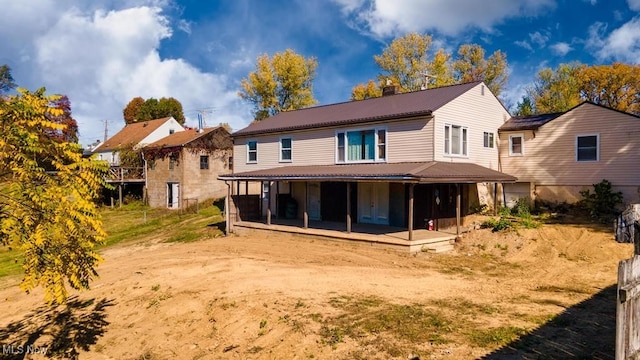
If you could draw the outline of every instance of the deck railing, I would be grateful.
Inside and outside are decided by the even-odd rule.
[[[109,170],[109,175],[107,179],[108,182],[116,182],[139,181],[144,181],[144,167],[128,167],[112,166]]]

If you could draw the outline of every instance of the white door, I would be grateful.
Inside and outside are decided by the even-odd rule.
[[[359,222],[364,223],[380,224],[389,225],[389,187],[388,183],[358,183],[358,216]]]
[[[167,204],[168,208],[179,208],[179,183],[168,183],[167,192]]]
[[[320,183],[314,182],[310,182],[308,185],[308,215],[310,220],[321,220],[321,203],[320,198],[321,194],[320,187]]]

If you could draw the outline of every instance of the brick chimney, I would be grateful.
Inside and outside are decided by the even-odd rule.
[[[394,95],[399,93],[399,86],[395,85],[392,84],[391,80],[388,79],[386,83],[386,86],[383,87],[382,92],[382,96]]]

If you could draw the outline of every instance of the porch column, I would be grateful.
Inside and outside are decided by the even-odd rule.
[[[236,195],[240,195],[240,182],[238,179],[236,182]]]
[[[498,183],[494,183],[494,193],[493,210],[493,215],[496,216],[497,214],[497,205],[498,201],[497,197],[498,189],[497,187]]]
[[[304,181],[304,192],[303,211],[303,226],[305,229],[308,228],[308,214],[307,210],[308,192],[308,182]]]
[[[267,225],[271,225],[271,182],[269,181],[267,181],[267,186],[268,184],[269,191],[267,194],[268,198],[267,199]]]
[[[245,181],[245,195],[248,195],[249,181],[247,181],[249,180]]]
[[[347,234],[351,232],[352,223],[351,216],[351,183],[347,181],[346,198],[346,208],[347,206],[346,213],[346,227]]]
[[[232,191],[232,184],[226,184],[227,186],[227,196],[225,200],[225,235],[229,235],[231,231],[231,223],[230,210]]]
[[[411,241],[413,240],[413,233],[414,211],[414,189],[415,185],[416,184],[413,183],[409,184],[409,199],[408,220],[408,240]]]
[[[118,186],[119,196],[119,206],[121,209],[123,200],[122,188],[123,186],[121,182]]]
[[[459,184],[456,183],[456,238],[460,238],[461,213],[461,199],[460,188]]]
[[[261,219],[263,210],[263,204],[264,198],[263,200],[264,190],[264,181],[261,180],[260,183],[259,202],[259,215],[258,219]]]
[[[279,186],[280,182],[278,181],[276,181],[276,196],[275,200],[276,214],[275,216],[277,220],[279,217],[279,198]]]

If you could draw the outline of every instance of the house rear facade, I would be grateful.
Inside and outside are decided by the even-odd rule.
[[[572,203],[581,199],[580,192],[605,179],[613,184],[614,190],[623,192],[625,203],[640,203],[640,117],[591,103],[586,102],[564,113],[549,114],[524,117],[515,117],[506,122],[499,130],[501,171],[518,177],[518,183],[505,185],[505,199],[508,206],[519,198],[526,197],[552,202],[565,202]]]

